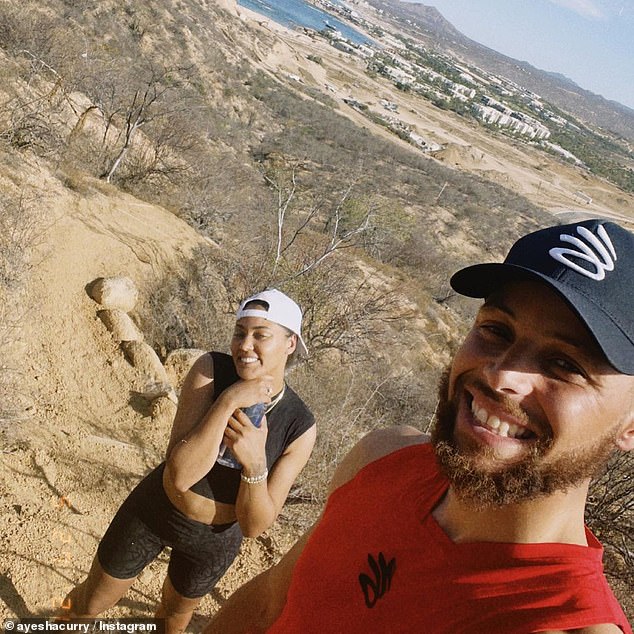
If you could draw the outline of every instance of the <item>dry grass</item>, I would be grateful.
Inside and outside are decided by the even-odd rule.
[[[42,238],[43,225],[40,210],[35,199],[16,189],[11,183],[4,181],[1,186],[0,203],[0,337],[3,342],[3,354],[0,366],[0,430],[4,434],[16,436],[18,423],[28,412],[32,406],[34,396],[23,391],[21,378],[22,366],[21,360],[24,346],[22,331],[22,323],[29,304],[27,294],[29,278],[31,272],[33,252]]]

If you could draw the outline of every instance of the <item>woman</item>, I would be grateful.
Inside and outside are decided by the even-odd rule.
[[[204,355],[195,363],[184,381],[165,460],[136,487],[120,508],[101,541],[87,579],[73,589],[65,599],[63,608],[67,616],[94,616],[115,605],[133,583],[135,578],[167,545],[173,548],[156,617],[165,618],[167,631],[184,630],[202,597],[209,593],[237,555],[243,536],[256,537],[272,525],[283,505],[293,483],[311,454],[316,434],[313,414],[285,382],[285,369],[290,357],[307,352],[301,336],[301,311],[295,302],[278,290],[270,289],[243,300],[237,313],[230,355],[213,352]],[[242,410],[257,403],[266,403],[266,414],[257,428]],[[228,450],[237,460],[236,466],[227,466]]]

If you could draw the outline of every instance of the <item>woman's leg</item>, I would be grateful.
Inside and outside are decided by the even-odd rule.
[[[125,579],[118,579],[106,573],[95,555],[89,574],[85,581],[71,590],[64,600],[61,610],[61,616],[76,617],[94,617],[113,606],[122,598],[133,583],[136,577]]]
[[[85,581],[74,588],[67,596],[62,606],[63,614],[70,616],[78,616],[93,617],[115,605],[124,595],[147,564],[154,560],[163,549],[163,542],[148,526],[134,514],[134,506],[131,502],[134,492],[117,512],[100,542],[89,573]]]
[[[189,522],[191,531],[186,541],[177,546],[173,544],[168,569],[168,574],[164,582],[161,601],[156,613],[157,618],[165,618],[166,634],[177,634],[184,631],[191,619],[194,611],[203,597],[211,591],[230,566],[239,552],[242,536],[239,525],[235,523],[218,526],[212,526]]]
[[[201,601],[202,597],[194,598],[189,598],[184,596],[177,591],[172,584],[168,576],[166,576],[163,586],[161,600],[156,612],[156,618],[165,618],[165,634],[177,634],[183,632],[189,623],[195,609]]]

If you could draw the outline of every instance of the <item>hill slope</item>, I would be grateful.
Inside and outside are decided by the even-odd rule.
[[[595,214],[634,219],[634,198],[602,180],[507,140],[488,136],[457,115],[443,111],[368,74],[362,62],[305,33],[287,31],[231,4],[184,0],[180,3],[146,2],[55,3],[45,10],[38,2],[8,3],[20,19],[3,21],[2,57],[7,79],[2,86],[0,186],[3,196],[19,202],[26,197],[39,215],[38,239],[21,243],[31,263],[20,328],[10,365],[18,370],[23,409],[0,424],[0,490],[6,503],[0,513],[0,617],[45,615],[87,571],[97,543],[118,504],[142,474],[162,459],[170,423],[169,415],[154,415],[137,394],[146,380],[127,360],[100,320],[86,287],[97,277],[123,275],[133,278],[144,298],[133,315],[150,345],[163,356],[175,348],[224,345],[237,296],[259,284],[284,282],[307,309],[307,337],[316,362],[291,377],[320,420],[320,445],[278,523],[260,539],[247,542],[240,558],[200,610],[211,613],[228,592],[277,558],[318,512],[329,474],[348,446],[371,427],[412,421],[424,429],[435,408],[435,381],[473,306],[448,291],[447,274],[465,262],[499,257],[518,234],[566,214]],[[381,98],[394,102],[413,127],[447,144],[442,155],[432,159],[346,102],[352,95],[378,113]],[[109,616],[150,615],[155,605],[165,568],[164,556],[146,571],[130,594]],[[142,88],[170,98],[155,103],[109,184],[101,176],[122,148],[123,133]],[[274,261],[280,208],[287,210],[283,259]],[[326,252],[329,256],[311,275],[295,275]],[[581,209],[574,192],[583,186],[594,201]],[[149,72],[168,64],[170,73],[163,84]],[[346,230],[354,231],[367,219],[368,230],[346,243]],[[333,239],[346,247],[329,255]],[[189,630],[200,631],[204,619],[201,615]],[[386,370],[377,377],[377,362]]]

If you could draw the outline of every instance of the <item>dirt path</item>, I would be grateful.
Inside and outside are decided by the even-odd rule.
[[[24,356],[22,365],[24,392],[38,395],[30,416],[8,434],[0,467],[0,487],[4,503],[0,519],[0,616],[47,614],[89,567],[97,542],[120,501],[145,471],[161,460],[169,428],[156,428],[147,412],[131,406],[131,390],[138,386],[139,377],[96,315],[97,305],[88,295],[85,287],[99,276],[127,275],[140,285],[168,271],[202,239],[193,230],[166,211],[117,194],[113,196],[94,191],[84,196],[70,195],[56,188],[53,180],[48,185],[49,223],[30,290],[33,305],[22,325]],[[150,570],[119,614],[131,609],[145,615],[157,595],[160,579]]]

